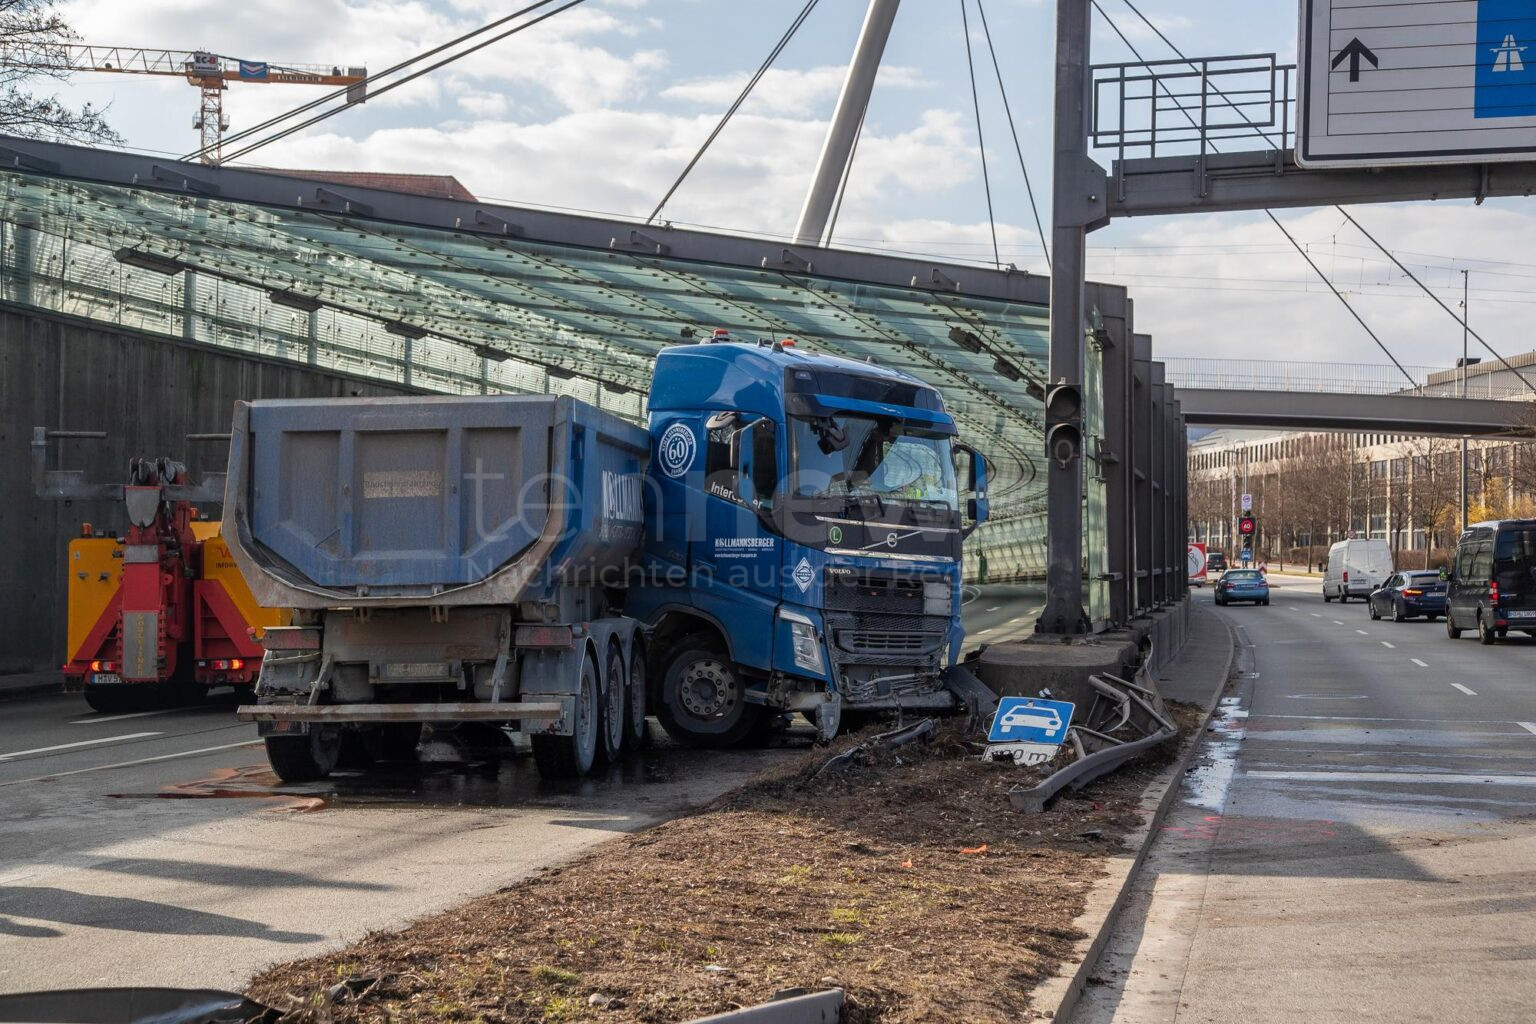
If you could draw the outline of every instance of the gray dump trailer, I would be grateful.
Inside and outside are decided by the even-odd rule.
[[[414,751],[425,725],[447,735],[510,727],[530,735],[537,766],[545,776],[576,777],[644,740],[646,708],[644,641],[635,620],[611,612],[608,598],[637,557],[643,528],[642,487],[649,447],[647,431],[579,401],[553,396],[255,401],[236,405],[225,506],[225,538],[260,604],[294,609],[293,625],[268,630],[256,704],[240,708],[239,717],[258,722],[273,768],[288,782],[324,777],[349,750],[380,758]]]

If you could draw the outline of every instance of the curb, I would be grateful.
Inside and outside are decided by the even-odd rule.
[[[45,694],[56,694],[65,692],[62,681],[58,679],[44,680],[22,683],[6,683],[0,676],[0,702]]]
[[[1089,890],[1084,911],[1073,923],[1092,936],[1076,943],[1075,956],[1031,995],[1033,1017],[1063,1021],[1073,1012],[1092,972],[1099,961],[1130,894],[1131,886],[1162,824],[1174,804],[1184,776],[1237,667],[1240,646],[1234,629],[1224,616],[1217,615],[1228,636],[1230,650],[1225,675],[1211,697],[1199,727],[1177,760],[1149,784],[1142,797],[1141,808],[1151,811],[1138,832],[1128,839],[1135,844],[1135,854],[1110,858],[1106,875]]]

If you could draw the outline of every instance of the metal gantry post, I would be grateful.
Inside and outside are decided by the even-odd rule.
[[[1132,368],[1132,417],[1133,497],[1135,512],[1135,548],[1136,612],[1139,616],[1154,607],[1155,601],[1152,572],[1156,561],[1153,529],[1154,509],[1152,462],[1153,450],[1151,368],[1152,339],[1150,335],[1136,333],[1133,337]]]
[[[794,235],[794,244],[816,246],[821,244],[838,189],[847,169],[870,98],[886,43],[901,0],[870,0],[862,28]]]
[[[1104,437],[1100,453],[1101,467],[1105,481],[1108,571],[1110,588],[1109,617],[1112,626],[1123,625],[1132,618],[1135,606],[1134,505],[1132,493],[1131,372],[1132,304],[1123,288],[1091,283],[1087,288],[1089,304],[1099,312],[1102,328],[1094,343],[1100,346],[1103,371]]]
[[[1089,56],[1092,0],[1058,0],[1057,15],[1053,182],[1052,272],[1050,294],[1049,386],[1083,386],[1084,300],[1087,232],[1108,223],[1105,172],[1087,156],[1091,83]],[[1039,634],[1082,635],[1092,628],[1083,604],[1083,458],[1061,458],[1057,452],[1047,451],[1047,602],[1035,629]],[[1047,418],[1047,431],[1054,425],[1073,427],[1081,438],[1083,417],[1080,407],[1060,419]]]

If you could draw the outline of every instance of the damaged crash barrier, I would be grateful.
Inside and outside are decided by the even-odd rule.
[[[1065,788],[1076,790],[1179,734],[1146,670],[1152,659],[1148,650],[1132,682],[1105,672],[1087,679],[1087,698],[1081,705],[1044,698],[1002,698],[989,731],[989,744],[983,756],[990,760],[1011,759],[1016,765],[1055,766],[1046,777],[1030,788],[1019,784],[1008,791],[1012,805],[1021,811],[1038,813]]]

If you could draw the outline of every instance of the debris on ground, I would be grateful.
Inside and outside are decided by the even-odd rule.
[[[867,743],[878,727],[782,763],[693,815],[618,839],[576,861],[391,933],[377,932],[339,952],[273,967],[252,980],[249,994],[300,1024],[433,1020],[475,1022],[676,1022],[759,1003],[786,989],[845,988],[845,1023],[990,1022],[1019,1018],[1029,1010],[1030,994],[1071,953],[1086,894],[1125,835],[1139,824],[1141,792],[1174,751],[1156,752],[1058,800],[1045,815],[1013,812],[1006,791],[1021,780],[1019,768],[980,762],[957,721],[940,724],[929,742],[892,747]],[[1170,704],[1186,734],[1198,721],[1197,710]],[[861,744],[861,754],[825,771],[828,761]]]

